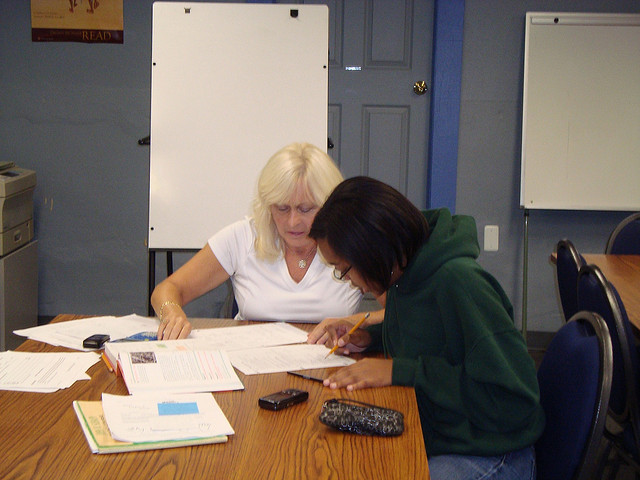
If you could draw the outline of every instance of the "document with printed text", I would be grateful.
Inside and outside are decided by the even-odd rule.
[[[232,364],[246,375],[273,373],[298,370],[324,368],[346,366],[356,362],[348,356],[336,355],[331,355],[325,358],[329,350],[323,345],[297,344],[299,345],[291,345],[233,351],[229,353]]]
[[[46,393],[52,392],[71,386],[76,380],[91,380],[86,371],[101,359],[97,354],[89,352],[85,353],[79,352],[35,352],[7,351],[0,353],[0,389]]]
[[[158,342],[139,342],[137,350],[120,353],[118,362],[126,385],[131,394],[142,392],[184,393],[240,390],[244,387],[232,366],[225,351],[217,350],[187,350],[155,349],[147,348]]]

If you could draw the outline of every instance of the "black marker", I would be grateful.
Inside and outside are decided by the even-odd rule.
[[[290,372],[286,372],[289,374],[300,377],[306,379],[318,382],[323,383],[323,379],[318,378],[303,374],[289,371]]]

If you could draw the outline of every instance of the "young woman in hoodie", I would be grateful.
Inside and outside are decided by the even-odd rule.
[[[434,480],[478,478],[507,479],[536,479],[533,445],[544,429],[544,415],[540,402],[535,366],[521,334],[514,326],[512,305],[497,280],[476,262],[479,252],[475,222],[471,216],[453,215],[446,209],[420,211],[400,193],[388,185],[367,177],[354,177],[336,187],[316,216],[309,235],[317,241],[322,258],[335,269],[333,275],[383,299],[386,292],[384,321],[347,334],[352,324],[343,320],[323,321],[309,336],[309,343],[325,343],[329,348],[338,345],[338,353],[361,351],[384,351],[384,358],[366,358],[337,371],[324,380],[325,387],[350,390],[391,385],[411,386],[415,388],[431,475]]]

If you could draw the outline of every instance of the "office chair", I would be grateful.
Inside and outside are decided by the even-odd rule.
[[[631,254],[640,255],[640,211],[623,219],[615,228],[612,232],[607,242],[605,249],[605,253],[610,254]]]
[[[227,279],[225,283],[227,287],[227,294],[224,301],[219,314],[220,318],[235,318],[239,310],[235,297],[231,279]]]
[[[571,241],[564,239],[558,242],[556,248],[556,271],[558,290],[565,321],[566,321],[578,312],[577,297],[577,283],[579,268],[586,263],[584,259],[578,252],[576,248]]]
[[[613,364],[611,340],[606,324],[600,316],[591,312],[578,312],[558,331],[549,345],[538,370],[541,403],[546,417],[545,431],[535,444],[537,471],[538,478],[548,480],[585,480],[591,477],[600,462],[598,452],[604,429],[610,393]]]
[[[640,409],[638,403],[638,375],[639,361],[632,328],[625,308],[616,289],[605,277],[596,265],[585,265],[580,270],[578,278],[578,308],[599,314],[607,324],[611,337],[613,353],[613,373],[608,415],[613,420],[613,424],[608,421],[604,435],[608,442],[605,450],[607,457],[613,447],[615,455],[609,478],[614,478],[622,460],[633,469],[636,475],[640,474]]]

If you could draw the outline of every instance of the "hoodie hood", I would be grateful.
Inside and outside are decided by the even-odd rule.
[[[429,225],[430,235],[428,240],[409,263],[398,283],[399,288],[404,284],[414,285],[421,280],[430,277],[444,264],[454,259],[466,257],[475,260],[479,256],[480,250],[477,238],[477,230],[475,221],[472,216],[460,215],[452,215],[447,208],[422,211]],[[420,268],[411,268],[415,264],[419,264]]]

